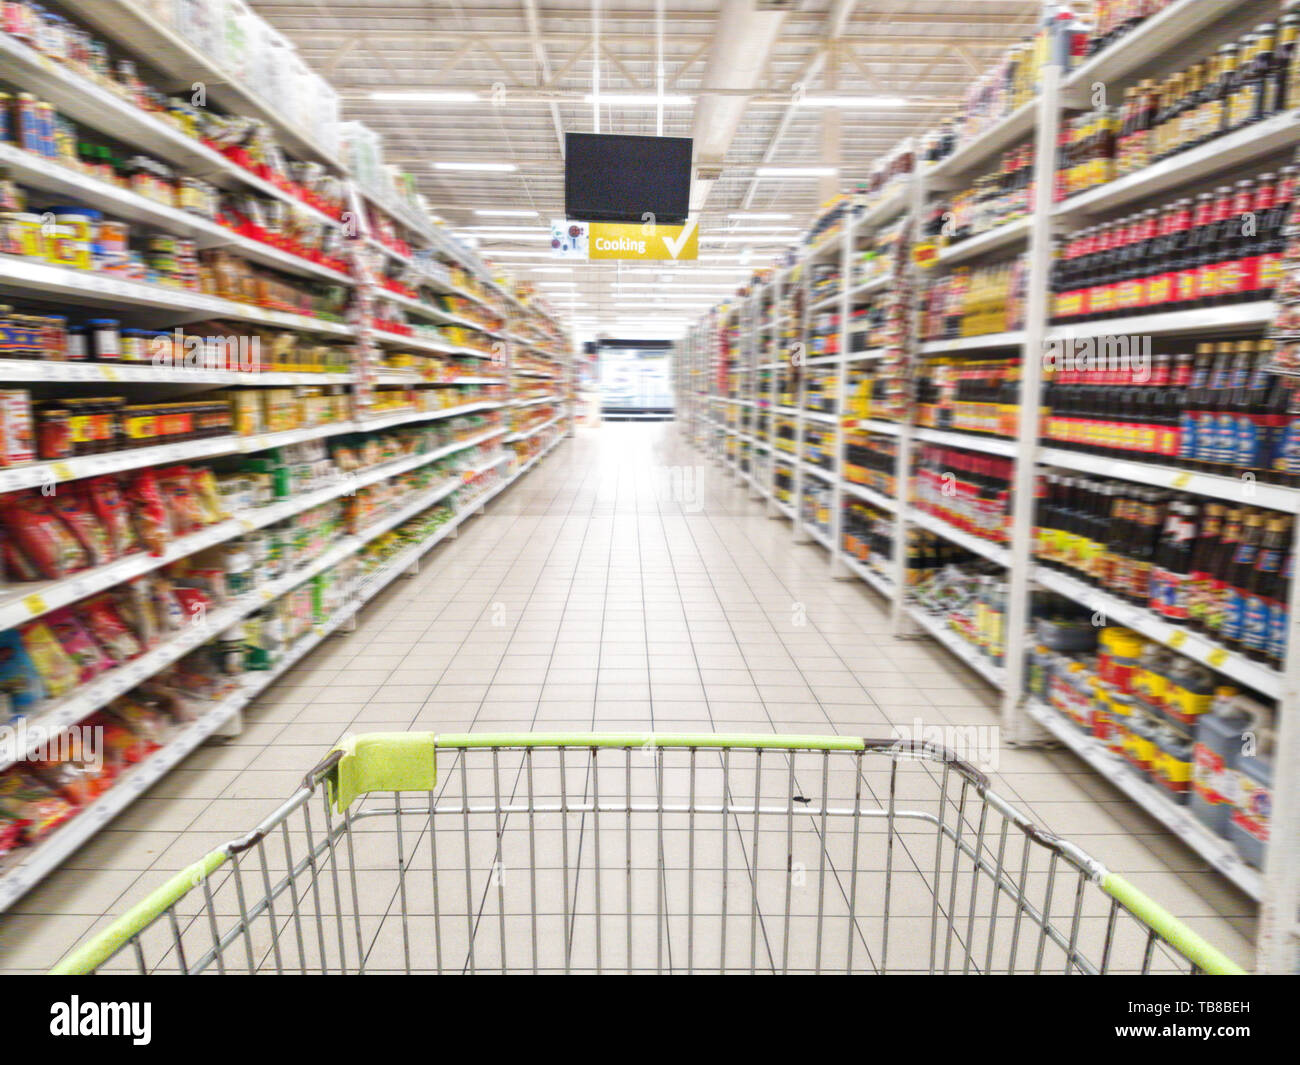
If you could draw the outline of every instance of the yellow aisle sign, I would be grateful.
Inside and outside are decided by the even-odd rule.
[[[588,248],[590,260],[696,260],[698,256],[698,224],[694,219],[684,225],[668,226],[633,223],[591,223],[589,227]]]

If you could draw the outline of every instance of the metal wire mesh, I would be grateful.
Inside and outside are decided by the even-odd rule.
[[[986,787],[979,774],[932,751],[880,744],[863,751],[726,748],[499,747],[439,750],[439,784],[432,794],[370,794],[340,816],[319,799],[325,788],[304,788],[249,836],[229,846],[231,858],[129,941],[100,971],[181,972],[364,972],[1089,973],[1189,972],[1193,966],[1094,882],[1099,868],[1075,848],[1041,832]]]

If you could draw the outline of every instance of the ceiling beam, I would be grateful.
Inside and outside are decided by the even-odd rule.
[[[831,41],[840,36],[848,22],[855,0],[834,0],[833,5],[826,18],[826,38]],[[814,50],[804,67],[791,86],[791,92],[801,95],[808,82],[814,79],[825,63],[828,51],[825,45]],[[762,156],[761,163],[768,163],[773,159],[786,132],[793,120],[798,109],[796,100],[790,100]],[[758,188],[758,177],[753,177],[742,201],[742,208],[750,208]]]
[[[536,0],[523,0],[533,52],[538,65],[540,84],[549,86],[552,82],[552,75],[548,56],[543,42],[541,38]],[[550,103],[549,108],[561,158],[565,157],[565,140],[563,127],[557,103]]]

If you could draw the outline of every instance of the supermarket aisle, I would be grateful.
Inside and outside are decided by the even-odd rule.
[[[43,969],[69,945],[187,862],[258,822],[344,732],[389,729],[480,730],[557,729],[829,732],[887,735],[891,724],[996,725],[994,694],[934,644],[892,640],[880,600],[861,583],[831,580],[820,547],[791,545],[789,523],[770,520],[735,482],[683,445],[674,425],[627,425],[583,431],[426,561],[420,576],[397,584],[366,611],[358,632],[327,643],[251,708],[245,733],[226,746],[201,750],[0,921],[0,971]],[[1068,753],[1002,751],[994,786],[1025,811],[1121,872],[1234,958],[1249,963],[1252,905]]]

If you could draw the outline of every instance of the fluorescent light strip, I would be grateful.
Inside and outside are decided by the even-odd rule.
[[[477,216],[490,217],[536,218],[539,213],[535,210],[526,210],[504,209],[486,208],[488,209],[475,209],[473,213]]]
[[[780,221],[789,220],[793,217],[790,213],[747,212],[728,213],[727,218],[730,220],[752,220],[756,221],[765,220]]]

